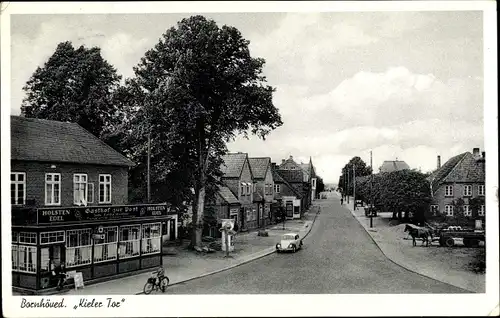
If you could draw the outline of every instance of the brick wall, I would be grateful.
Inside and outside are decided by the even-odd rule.
[[[11,172],[26,172],[26,200],[35,200],[36,205],[41,206],[45,206],[45,173],[61,173],[61,206],[70,206],[74,205],[73,198],[73,174],[78,173],[87,174],[87,183],[94,183],[94,203],[89,203],[88,206],[98,205],[99,193],[99,174],[111,174],[111,204],[116,205],[128,204],[128,167],[106,166],[60,163],[17,161],[13,160],[11,163]],[[50,167],[55,164],[55,168]]]
[[[464,204],[468,204],[468,200],[479,196],[478,191],[478,185],[484,185],[484,183],[449,183],[447,184],[443,184],[435,191],[433,195],[433,199],[431,204],[438,205],[438,210],[441,214],[445,214],[445,205],[451,205],[454,200],[461,198],[464,200]],[[465,185],[472,185],[472,195],[465,197],[464,192]],[[446,186],[450,184],[453,188],[453,196],[446,196]]]

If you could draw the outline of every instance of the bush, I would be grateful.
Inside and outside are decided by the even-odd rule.
[[[477,248],[476,251],[475,260],[469,264],[471,270],[475,272],[476,273],[481,273],[479,274],[485,273],[486,269],[486,249],[484,248]]]

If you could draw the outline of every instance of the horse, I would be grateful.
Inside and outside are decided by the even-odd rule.
[[[404,232],[408,232],[412,238],[413,240],[413,246],[416,246],[416,239],[417,237],[422,239],[422,247],[425,241],[427,247],[429,246],[429,242],[431,242],[433,238],[432,231],[429,229],[412,225],[413,224],[407,224],[405,227]],[[429,241],[429,237],[432,239]]]

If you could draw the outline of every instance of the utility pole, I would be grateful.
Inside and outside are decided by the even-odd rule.
[[[151,134],[149,131],[148,136],[148,140],[147,145],[148,149],[147,160],[147,200],[149,204],[151,202],[151,198],[150,179],[150,166],[151,146]]]
[[[372,155],[372,151],[370,151],[370,165],[371,171],[370,190],[370,228],[374,227],[373,226],[373,208],[374,210],[373,203],[373,172]]]
[[[346,169],[347,183],[346,191],[347,195],[347,202],[349,205],[349,194],[348,192],[350,184],[349,183],[349,170],[348,168]]]
[[[355,177],[356,179],[355,170],[355,166],[353,163],[353,199],[354,203],[353,201],[354,210],[358,209],[357,208],[356,201],[356,195],[355,197],[356,191],[356,184]]]

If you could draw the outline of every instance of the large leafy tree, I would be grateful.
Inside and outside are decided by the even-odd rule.
[[[339,179],[339,187],[343,189],[343,193],[346,195],[353,195],[354,189],[354,176],[359,177],[370,175],[372,171],[371,167],[366,164],[359,156],[354,156],[356,157],[351,158],[349,162],[342,168],[342,173]]]
[[[115,68],[102,58],[100,48],[96,47],[88,48],[81,46],[76,50],[70,42],[62,42],[57,47],[55,51],[42,68],[38,67],[23,88],[27,96],[22,102],[21,111],[24,116],[51,120],[75,122],[98,137],[102,137],[114,131],[114,124],[122,121],[124,115],[118,106],[114,104],[112,96],[119,85],[120,77],[116,72]]]
[[[127,100],[128,107],[134,110],[128,126],[125,140],[135,140],[128,143],[132,155],[138,158],[145,155],[146,136],[150,133],[152,154],[151,161],[157,182],[172,177],[179,181],[178,187],[189,198],[189,193],[185,189],[192,191],[193,222],[194,228],[191,245],[198,245],[201,240],[206,195],[219,180],[221,156],[227,152],[226,143],[242,133],[246,138],[250,133],[264,138],[274,129],[282,124],[281,118],[272,101],[274,88],[266,84],[266,79],[262,74],[264,59],[251,57],[248,42],[235,27],[227,26],[220,27],[213,21],[200,16],[191,16],[165,32],[155,47],[146,52],[138,65],[134,68],[135,76],[128,84],[126,91],[131,92],[130,96],[134,96],[136,91],[139,98]]]

